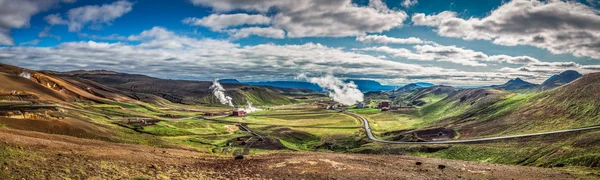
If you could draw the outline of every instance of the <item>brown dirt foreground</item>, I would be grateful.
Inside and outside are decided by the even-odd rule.
[[[531,167],[496,165],[471,162],[393,155],[374,155],[323,153],[285,153],[249,156],[242,160],[234,160],[230,157],[223,157],[182,149],[157,148],[138,145],[112,143],[66,136],[0,128],[0,179],[132,179],[136,178],[159,179],[592,179],[597,177],[568,174],[558,170]]]

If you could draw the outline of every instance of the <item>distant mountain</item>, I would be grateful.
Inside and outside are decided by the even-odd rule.
[[[420,89],[420,88],[424,88],[423,87],[415,83],[411,83],[404,86],[400,87],[398,87],[393,89],[392,92],[409,92]]]
[[[558,74],[556,74],[552,76],[545,81],[540,85],[540,89],[543,90],[547,90],[555,88],[564,85],[573,81],[583,76],[583,75],[576,71],[572,70],[568,70]]]
[[[240,84],[242,83],[235,79],[220,79],[219,82],[227,83]]]
[[[519,78],[515,78],[517,79],[512,79],[507,82],[507,83],[500,85],[494,85],[490,86],[491,88],[507,90],[508,91],[521,90],[525,90],[533,88],[539,85],[531,83],[530,83],[523,80]]]
[[[401,87],[397,87],[392,90],[392,92],[409,92],[417,90],[423,88],[431,87],[435,85],[434,84],[423,82],[414,82],[416,83],[411,83]]]
[[[351,81],[355,83],[358,87],[358,89],[362,92],[367,92],[384,91],[388,91],[393,89],[397,86],[391,86],[381,85],[379,82],[371,80],[363,80],[349,79],[344,81],[346,82],[346,83]]]
[[[296,81],[265,81],[261,82],[241,82],[245,84],[257,86],[268,86],[280,88],[308,89],[315,91],[323,91],[323,89],[316,84],[308,82]],[[363,80],[349,79],[343,81],[347,83],[351,81],[355,83],[360,91],[362,92],[385,91],[393,90],[395,86],[389,86],[381,85],[379,82],[371,80]]]
[[[424,82],[416,82],[413,84],[416,84],[422,87],[430,87],[435,86],[435,84]]]
[[[257,86],[268,86],[280,88],[285,88],[304,89],[309,89],[315,91],[323,91],[323,89],[317,85],[309,82],[295,81],[264,81],[262,82],[242,82],[245,84]]]
[[[122,94],[132,99],[147,101],[146,99],[140,97],[153,96],[152,102],[159,98],[176,103],[194,105],[221,105],[209,88],[213,83],[208,81],[172,80],[156,78],[144,75],[120,73],[105,71],[72,71],[70,72],[46,72],[50,75],[55,76],[70,82],[84,82],[88,84],[76,83],[76,85],[83,87],[93,87],[91,83],[112,89],[110,91],[119,93],[106,93],[97,96],[104,97],[115,94]],[[250,86],[242,84],[230,83],[222,83],[223,87],[227,90],[226,94],[233,98],[233,104],[238,105],[244,105],[249,101],[257,105],[276,105],[289,104],[296,101],[268,88],[262,87]]]

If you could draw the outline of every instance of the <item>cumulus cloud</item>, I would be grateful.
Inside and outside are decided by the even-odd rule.
[[[418,4],[418,0],[405,0],[402,2],[402,6],[406,8],[407,8],[414,5]]]
[[[68,20],[63,19],[60,14],[52,14],[45,17],[45,20],[51,25],[68,25],[70,32],[78,32],[85,26],[90,24],[89,28],[94,29],[101,29],[105,25],[110,25],[112,21],[118,18],[131,11],[134,3],[124,0],[120,0],[110,4],[96,5],[90,5],[71,9],[67,12]]]
[[[600,66],[594,65],[581,65],[577,63],[573,62],[536,62],[538,63],[533,63],[521,66],[516,68],[506,67],[500,69],[500,71],[510,75],[519,75],[533,77],[537,77],[539,83],[550,76],[567,70],[575,70],[583,74],[600,71]]]
[[[40,12],[45,11],[61,2],[71,3],[75,0],[46,0],[42,1],[36,0],[0,0],[0,45],[15,45],[14,40],[10,35],[11,29],[18,28],[25,28],[29,27],[29,22],[31,17],[36,14]]]
[[[443,20],[446,20],[451,18],[455,18],[457,15],[457,13],[448,11],[445,11],[438,14],[432,15],[426,15],[422,13],[417,13],[413,15],[411,20],[415,25],[430,26],[439,26],[441,25]]]
[[[369,47],[357,49],[353,49],[355,50],[364,51],[372,51],[385,53],[390,55],[394,57],[402,57],[413,60],[434,60],[435,58],[430,56],[426,56],[421,54],[414,53],[414,52],[408,49],[402,48],[393,48],[386,46],[379,46],[377,47]]]
[[[359,6],[350,0],[325,1],[319,0],[308,0],[304,1],[288,0],[259,0],[255,1],[237,0],[222,0],[218,1],[208,0],[190,0],[194,5],[211,7],[218,12],[227,12],[237,10],[265,13],[270,12],[277,12],[272,16],[271,27],[287,31],[287,36],[292,38],[311,37],[341,37],[363,35],[369,32],[383,32],[403,25],[403,21],[407,18],[407,14],[403,11],[390,9],[380,0],[370,0],[369,6]]]
[[[199,18],[189,17],[183,20],[183,23],[195,26],[202,26],[207,27],[214,31],[218,31],[230,27],[244,25],[265,25],[270,23],[270,18],[263,15],[251,15],[243,13],[236,14],[213,14],[207,17]]]
[[[532,57],[526,56],[519,56],[513,57],[515,56],[501,55],[493,55],[495,56],[490,56],[487,60],[487,61],[504,62],[512,64],[529,64],[540,63],[542,62],[537,59]]]
[[[487,55],[481,52],[477,52],[469,49],[460,48],[455,46],[429,45],[415,45],[414,48],[418,54],[423,54],[421,55],[432,57],[441,61],[446,61],[469,66],[487,66],[486,64],[480,63],[477,61],[487,59],[488,57]]]
[[[268,27],[264,28],[258,27],[248,27],[250,28],[245,28],[228,30],[227,32],[231,33],[231,38],[234,39],[246,38],[247,37],[253,35],[265,37],[272,38],[280,39],[285,38],[285,31],[279,29]]]
[[[48,15],[44,18],[48,24],[52,25],[56,25],[60,24],[63,25],[68,24],[68,21],[61,18],[60,14],[56,13],[58,14],[52,14]]]
[[[302,73],[315,77],[324,73],[330,73],[338,77],[342,76],[346,78],[366,78],[394,84],[406,83],[416,81],[427,81],[439,84],[485,84],[485,85],[502,83],[509,79],[515,77],[512,72],[471,72],[405,63],[383,59],[378,57],[312,43],[289,45],[264,44],[243,46],[229,41],[206,38],[198,39],[180,35],[161,27],[155,27],[135,35],[126,36],[126,41],[111,43],[90,41],[86,42],[65,42],[53,47],[18,47],[0,48],[0,62],[35,69],[59,70],[57,71],[107,69],[121,72],[143,74],[161,78],[180,79],[209,80],[217,78],[234,78],[247,81],[252,81],[268,79],[273,80],[289,80]],[[172,73],[175,69],[179,73]],[[128,41],[137,41],[132,44]]]
[[[414,37],[404,38],[399,38],[389,37],[385,35],[369,35],[367,36],[359,36],[355,39],[358,41],[366,43],[370,43],[389,44],[420,44],[429,43],[418,38]]]
[[[438,35],[461,38],[469,40],[474,39],[489,40],[496,44],[508,46],[527,45],[546,49],[555,54],[569,53],[579,57],[588,57],[600,59],[600,17],[598,10],[577,2],[556,0],[552,1],[526,0],[513,0],[495,9],[487,17],[465,19],[457,17],[457,13],[447,11],[433,15],[427,15],[420,13],[414,14],[412,20],[415,25],[420,25],[437,27]]]
[[[497,55],[490,56],[482,52],[480,52],[469,49],[462,48],[454,46],[444,46],[436,43],[424,45],[417,45],[413,46],[414,51],[404,48],[393,48],[386,46],[359,48],[352,49],[359,51],[372,51],[385,53],[395,57],[401,57],[413,60],[422,60],[429,61],[431,60],[446,61],[467,66],[488,66],[482,62],[506,63],[511,64],[542,64],[542,62],[535,58],[527,56],[519,56]]]

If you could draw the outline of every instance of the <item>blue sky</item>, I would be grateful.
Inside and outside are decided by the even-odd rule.
[[[136,1],[120,0],[50,0],[45,2],[12,0],[0,0],[0,32],[0,62],[29,68],[65,71],[83,69],[101,69],[144,74],[161,78],[207,80],[218,78],[233,78],[245,81],[274,80],[294,80],[300,73],[315,76],[330,74],[345,78],[373,79],[383,83],[395,85],[421,81],[452,85],[483,85],[498,84],[517,77],[537,83],[556,73],[571,69],[586,73],[600,71],[600,18],[598,4],[594,1],[484,0],[480,1],[464,0],[441,1],[435,0],[388,0],[282,1],[260,0],[253,1],[233,0],[214,1],[202,0],[140,0]]]

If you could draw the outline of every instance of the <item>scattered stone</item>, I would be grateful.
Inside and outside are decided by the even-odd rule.
[[[150,168],[155,169],[158,167],[156,165],[152,164],[148,167]]]
[[[238,155],[233,158],[236,160],[243,160],[244,158],[244,156],[242,155]]]
[[[167,151],[162,151],[163,154],[167,153],[165,152]]]
[[[446,168],[446,165],[438,165],[438,169],[442,169],[442,170]]]
[[[62,156],[62,153],[59,153],[56,155],[61,156]]]
[[[418,166],[422,165],[422,162],[416,162],[415,164]]]

